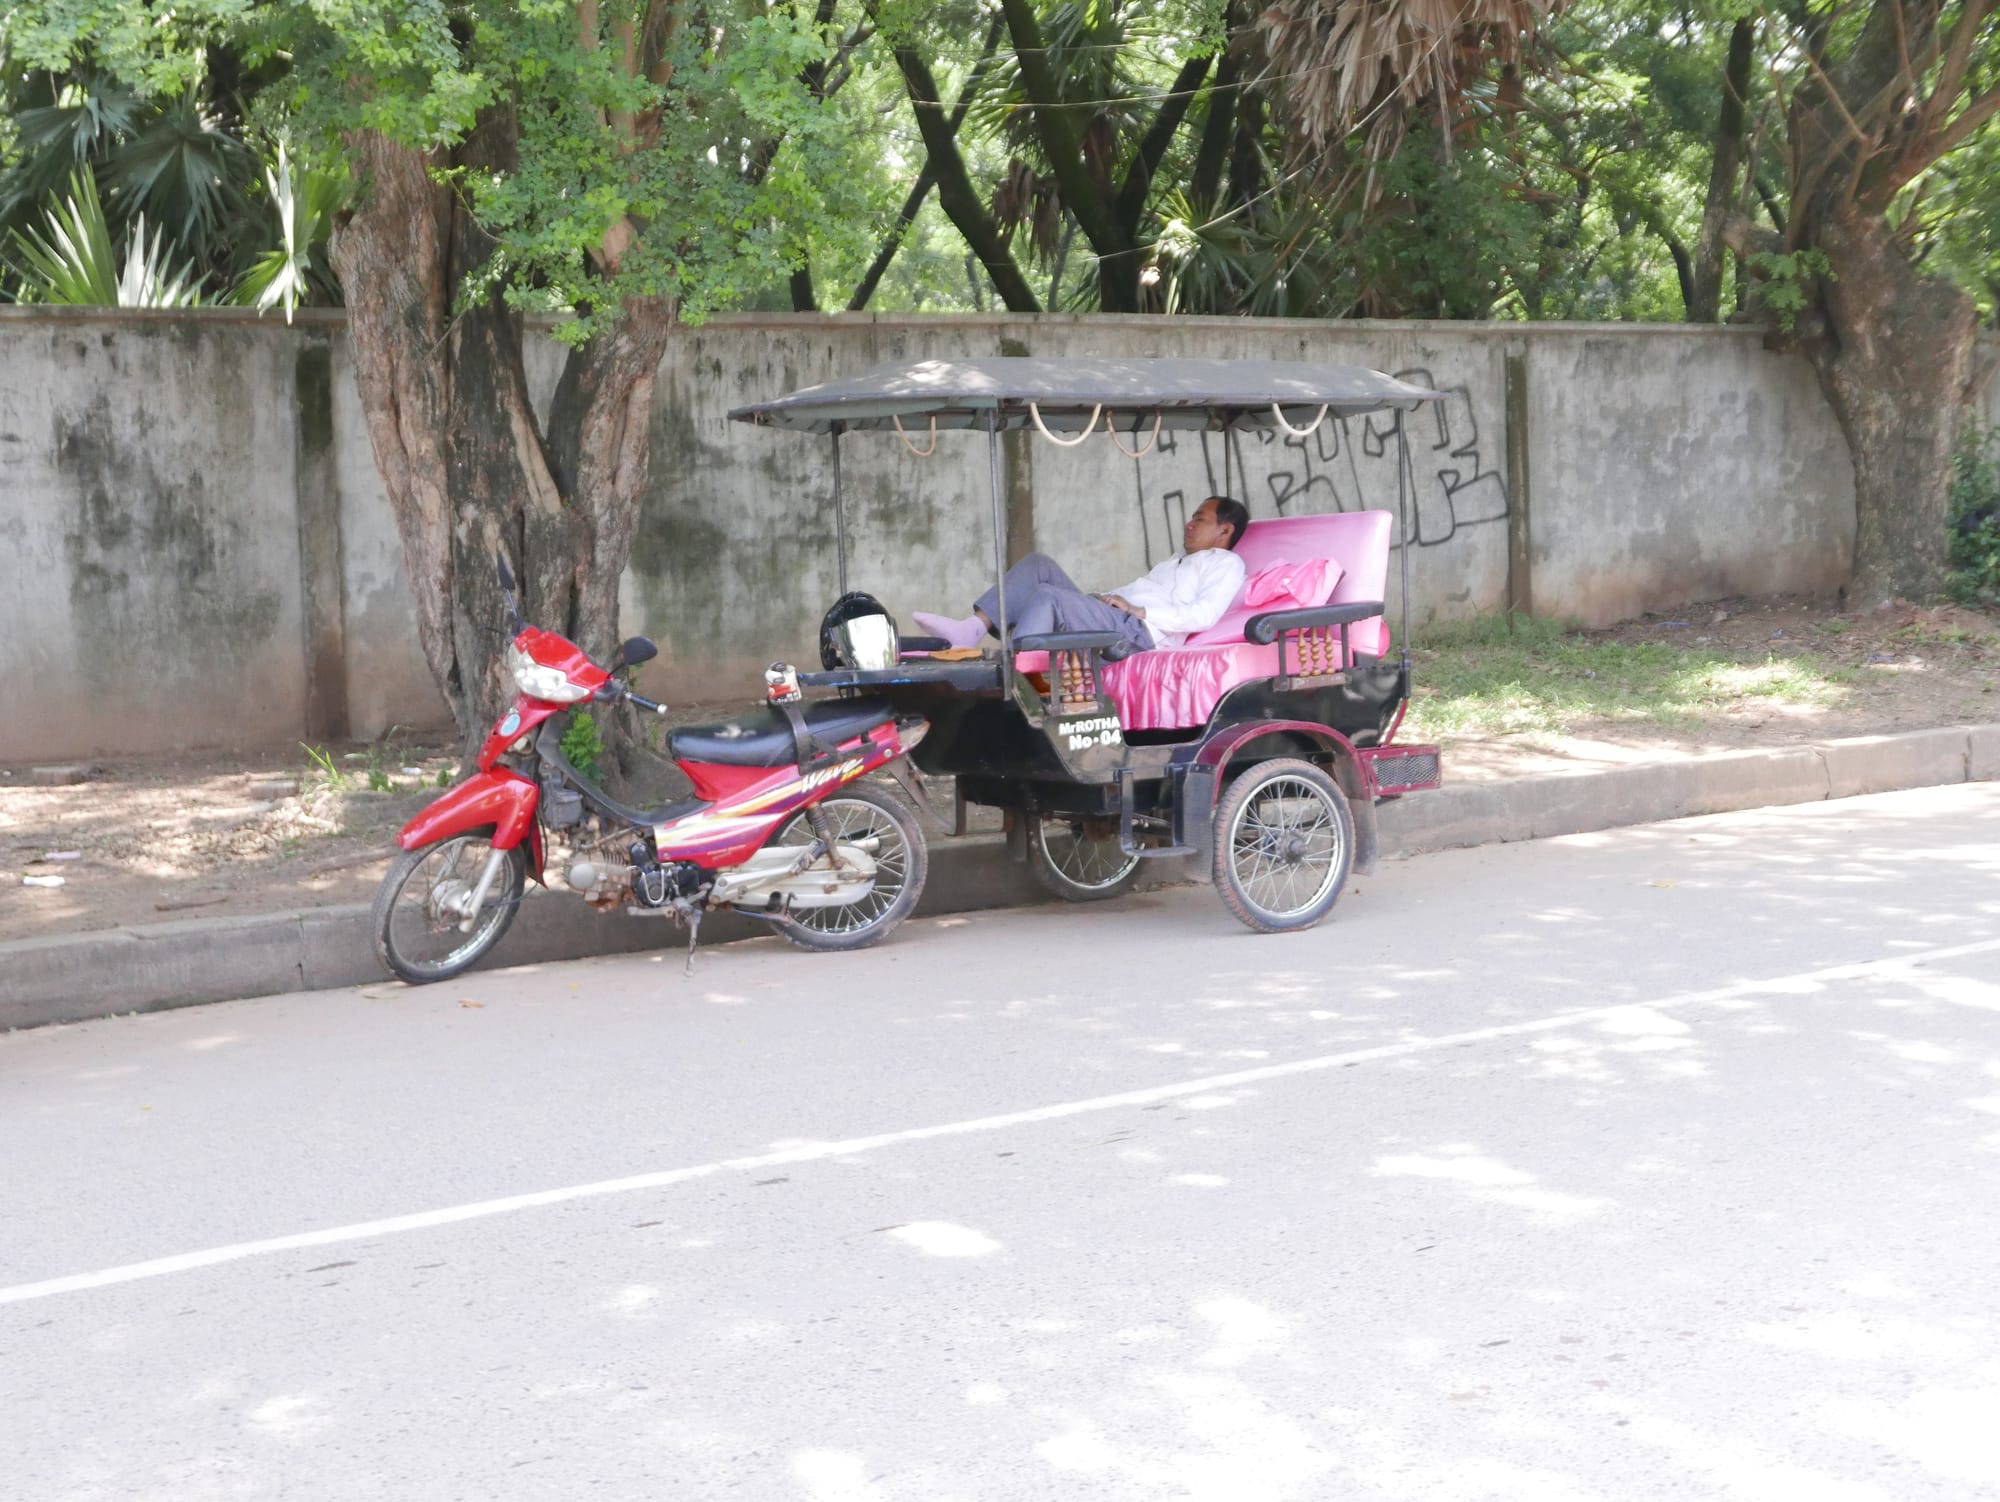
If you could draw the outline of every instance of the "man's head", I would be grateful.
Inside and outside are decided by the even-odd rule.
[[[1203,502],[1184,527],[1184,551],[1193,553],[1212,548],[1236,549],[1249,519],[1247,507],[1242,503],[1227,496],[1211,496]]]

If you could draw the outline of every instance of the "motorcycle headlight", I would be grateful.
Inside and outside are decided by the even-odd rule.
[[[571,703],[587,697],[591,691],[571,682],[561,670],[537,663],[527,652],[517,646],[509,646],[506,661],[515,686],[523,694],[546,702]]]

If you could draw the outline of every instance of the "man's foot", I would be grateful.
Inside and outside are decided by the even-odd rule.
[[[977,646],[986,634],[987,627],[983,618],[976,614],[960,619],[918,610],[912,612],[913,619],[928,634],[942,638],[953,648],[968,648]]]

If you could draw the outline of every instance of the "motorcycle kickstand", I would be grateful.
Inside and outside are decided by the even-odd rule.
[[[691,906],[687,915],[686,924],[689,934],[686,960],[684,970],[684,978],[691,978],[694,972],[696,950],[702,914],[701,908]]]

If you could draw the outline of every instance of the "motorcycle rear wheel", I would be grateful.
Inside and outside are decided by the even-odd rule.
[[[394,975],[412,985],[439,982],[460,975],[486,955],[511,926],[525,887],[526,853],[519,845],[505,852],[505,860],[469,932],[459,929],[459,917],[442,909],[441,902],[455,890],[475,886],[492,847],[490,834],[474,833],[452,837],[402,854],[393,862],[373,902],[372,927],[377,958]]]
[[[878,844],[870,854],[876,865],[876,880],[869,893],[854,902],[825,908],[802,908],[788,913],[773,925],[784,938],[802,948],[824,951],[858,950],[879,943],[916,907],[927,877],[928,853],[923,831],[913,813],[895,797],[868,785],[854,785],[818,803],[829,825],[836,845],[872,838]],[[774,835],[773,844],[808,845],[817,839],[807,813],[801,810]]]

